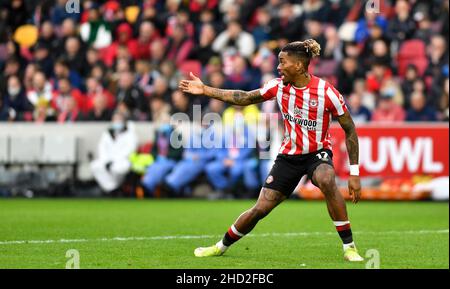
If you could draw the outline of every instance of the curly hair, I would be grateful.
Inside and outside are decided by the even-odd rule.
[[[290,55],[294,55],[302,59],[306,65],[307,66],[308,66],[311,59],[320,55],[321,48],[319,43],[316,40],[312,39],[308,39],[304,41],[297,41],[289,43],[281,49],[281,51],[286,52]]]

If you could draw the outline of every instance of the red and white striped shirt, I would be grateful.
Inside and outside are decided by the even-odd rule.
[[[267,100],[271,99],[276,97],[279,107],[283,117],[285,130],[283,142],[279,152],[280,154],[295,155],[312,153],[321,149],[331,149],[331,140],[328,131],[332,120],[332,116],[342,116],[347,110],[343,96],[329,83],[315,76],[311,75],[311,80],[307,86],[298,88],[290,84],[284,85],[280,77],[266,83],[260,90],[262,97]]]

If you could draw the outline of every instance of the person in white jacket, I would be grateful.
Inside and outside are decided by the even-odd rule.
[[[134,124],[126,121],[126,118],[123,114],[116,112],[112,119],[112,124],[110,128],[102,134],[98,147],[98,159],[91,162],[91,169],[95,179],[103,191],[110,192],[118,189],[124,180],[131,167],[129,159],[130,154],[137,150],[138,142]]]

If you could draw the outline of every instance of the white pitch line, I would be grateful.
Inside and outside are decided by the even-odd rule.
[[[68,239],[46,240],[22,240],[0,241],[0,245],[25,244],[42,244],[65,243],[101,242],[120,241],[140,241],[163,240],[192,239],[202,239],[221,238],[223,235],[176,235],[172,236],[163,236],[141,237],[118,237],[108,238],[86,239]],[[292,232],[290,233],[274,233],[252,234],[247,235],[246,237],[298,237],[324,235],[335,235],[337,232]],[[429,230],[407,231],[391,231],[369,232],[353,232],[357,235],[368,235],[391,234],[448,234],[450,230],[446,229],[441,230]]]

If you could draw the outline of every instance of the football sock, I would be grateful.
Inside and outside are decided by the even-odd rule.
[[[225,234],[222,240],[216,244],[219,248],[224,251],[225,250],[234,243],[244,236],[244,234],[243,234],[238,231],[237,230],[234,225],[232,225]]]
[[[335,221],[334,224],[339,235],[342,241],[344,246],[344,250],[349,247],[353,246],[354,248],[354,245],[351,228],[350,223],[349,221]]]

